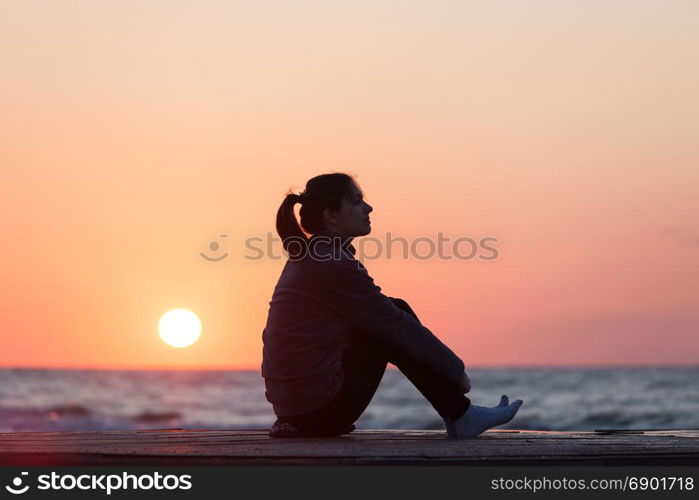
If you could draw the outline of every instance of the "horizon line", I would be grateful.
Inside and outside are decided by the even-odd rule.
[[[184,372],[242,372],[261,371],[260,367],[241,366],[237,367],[199,367],[145,366],[136,367],[130,366],[106,366],[102,367],[93,365],[73,366],[48,366],[26,365],[0,365],[0,371],[20,370],[33,371],[161,371]],[[579,364],[505,364],[499,365],[495,364],[471,365],[467,366],[466,371],[470,369],[581,369],[610,368],[699,368],[699,364],[679,363],[591,363]],[[399,369],[390,363],[387,369],[392,370]]]

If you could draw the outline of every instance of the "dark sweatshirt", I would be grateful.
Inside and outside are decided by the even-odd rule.
[[[464,372],[464,363],[427,328],[400,309],[377,286],[364,267],[354,256],[355,250],[349,240],[341,241],[326,234],[311,236],[305,258],[287,260],[270,302],[268,317],[263,333],[263,350],[262,375],[265,379],[266,397],[272,405],[277,416],[291,416],[313,411],[330,402],[339,391],[343,381],[341,362],[343,351],[351,342],[353,335],[368,334],[399,349],[437,371],[454,383],[460,383]]]

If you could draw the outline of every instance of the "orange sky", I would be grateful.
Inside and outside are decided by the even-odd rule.
[[[300,188],[309,177],[332,170],[354,173],[373,207],[371,236],[446,236],[498,237],[497,261],[375,260],[365,264],[386,294],[407,299],[425,324],[461,356],[467,365],[695,364],[699,358],[699,197],[699,68],[699,4],[693,1],[617,2],[305,2],[153,1],[149,2],[27,1],[4,4],[0,24],[0,205],[2,209],[0,259],[1,366],[167,368],[260,368],[262,327],[283,260],[246,261],[243,239],[273,231],[275,211],[288,187]],[[181,351],[163,344],[156,329],[160,315],[176,307],[189,308],[202,318],[202,339]],[[216,264],[198,256],[222,232],[231,236],[221,243],[231,256]]]

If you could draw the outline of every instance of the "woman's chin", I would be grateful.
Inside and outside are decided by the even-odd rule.
[[[352,237],[358,237],[367,235],[371,232],[371,228],[370,223],[366,223],[363,228],[359,229],[352,234]]]

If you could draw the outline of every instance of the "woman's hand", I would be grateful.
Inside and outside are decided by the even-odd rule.
[[[463,390],[464,394],[468,393],[471,389],[471,383],[469,378],[466,372],[464,371],[463,377],[460,383],[460,388]]]

